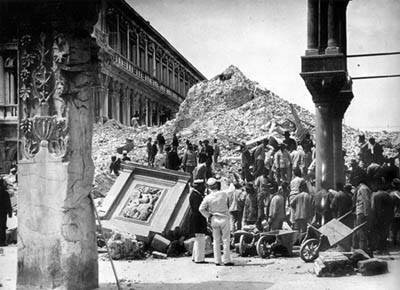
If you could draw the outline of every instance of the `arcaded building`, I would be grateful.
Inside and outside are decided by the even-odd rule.
[[[114,119],[126,125],[131,125],[136,120],[140,125],[155,126],[160,125],[173,118],[190,87],[206,78],[158,32],[141,16],[129,5],[124,0],[102,0],[98,21],[92,33],[100,47],[98,55],[101,61],[101,68],[99,72],[99,85],[93,87],[93,112],[95,122]],[[16,164],[19,152],[17,144],[19,143],[18,122],[22,115],[18,113],[25,109],[19,104],[19,100],[32,92],[25,88],[21,80],[24,73],[23,69],[26,65],[20,56],[21,46],[19,31],[3,31],[0,26],[0,159],[0,173],[7,173],[12,165]]]
[[[140,124],[145,124],[149,126],[161,124],[174,117],[189,88],[206,78],[158,32],[130,6],[124,0],[103,0],[98,22],[95,27],[94,34],[101,48],[100,55],[102,62],[100,79],[101,85],[95,93],[95,115],[97,119],[104,117],[115,119],[126,125],[130,125],[132,117],[136,117]]]

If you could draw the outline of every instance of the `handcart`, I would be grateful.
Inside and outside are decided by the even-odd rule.
[[[231,246],[233,246],[238,254],[243,257],[244,256],[250,256],[256,253],[255,248],[255,246],[259,238],[260,234],[260,232],[254,227],[249,226],[248,228],[245,228],[241,230],[234,232],[231,241]]]
[[[232,243],[235,247],[240,256],[246,256],[257,255],[262,258],[266,258],[273,254],[277,254],[277,252],[284,253],[283,255],[288,256],[292,255],[292,251],[293,245],[296,240],[298,236],[298,231],[288,230],[277,230],[266,232],[260,232],[253,230],[240,230],[233,233]]]
[[[319,255],[319,251],[324,251],[336,245],[348,237],[353,235],[356,231],[363,227],[367,223],[365,222],[359,225],[354,228],[350,228],[341,221],[351,214],[352,214],[352,210],[344,215],[337,219],[333,219],[319,228],[317,228],[309,224],[307,228],[307,232],[305,237],[301,245],[300,250],[300,257],[306,262],[310,262],[315,260]]]
[[[272,230],[274,231],[264,232],[260,233],[260,237],[259,238],[256,245],[256,250],[259,257],[264,258],[268,257],[272,255],[277,256],[278,253],[283,256],[292,256],[292,252],[293,246],[298,237],[299,232],[295,230]]]

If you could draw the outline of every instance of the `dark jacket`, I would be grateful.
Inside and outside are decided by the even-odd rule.
[[[394,206],[393,199],[387,191],[380,190],[373,193],[371,199],[371,206],[372,214],[374,221],[375,226],[385,226],[389,225],[392,220],[394,216]]]
[[[338,191],[340,192],[336,192],[334,196],[330,205],[332,212],[334,218],[338,218],[342,216],[348,212],[352,210],[353,206],[352,194],[341,191]]]
[[[178,140],[177,136],[173,136],[172,142],[172,146],[174,147],[178,147],[179,143],[179,138]]]
[[[166,167],[167,169],[178,170],[181,162],[179,157],[176,151],[171,151],[167,153],[165,164],[166,162]]]
[[[189,197],[190,211],[189,219],[190,223],[190,233],[194,234],[198,233],[202,233],[206,234],[207,232],[207,221],[199,211],[199,207],[201,203],[203,200],[203,196],[200,192],[195,189],[192,189]]]
[[[156,138],[157,141],[159,145],[165,145],[166,142],[164,136],[162,134],[158,134]]]
[[[12,213],[12,208],[11,204],[10,197],[5,184],[0,184],[0,215],[7,215],[7,213],[10,217]],[[0,183],[4,182],[5,183],[4,181],[0,180]]]
[[[294,210],[294,220],[305,220],[310,223],[314,215],[315,207],[313,197],[310,193],[304,192],[302,192],[295,196],[290,205]]]
[[[253,223],[257,221],[258,215],[258,210],[257,195],[255,191],[248,188],[246,188],[246,194],[247,192],[245,203],[243,215],[243,220],[247,223]]]

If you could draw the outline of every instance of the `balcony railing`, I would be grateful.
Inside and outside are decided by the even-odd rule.
[[[14,121],[18,120],[18,109],[17,111],[18,105],[14,104],[9,104],[7,105],[0,105],[0,121],[5,120]]]
[[[150,85],[160,91],[166,94],[172,98],[174,102],[181,103],[184,99],[184,97],[174,91],[163,84],[158,80],[154,77],[140,69],[133,63],[117,52],[113,51],[113,59],[114,65],[118,66],[118,67],[123,69],[133,75],[143,80]]]

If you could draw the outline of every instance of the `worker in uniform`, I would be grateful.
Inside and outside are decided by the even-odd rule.
[[[232,266],[233,264],[231,260],[230,249],[230,225],[229,206],[228,197],[235,189],[234,185],[230,182],[228,190],[218,190],[217,180],[214,178],[209,178],[207,181],[207,185],[209,189],[210,193],[205,197],[200,205],[199,210],[202,215],[211,222],[213,238],[213,248],[215,263],[218,266],[223,265],[228,266]],[[221,260],[221,238],[223,245],[223,256]]]

